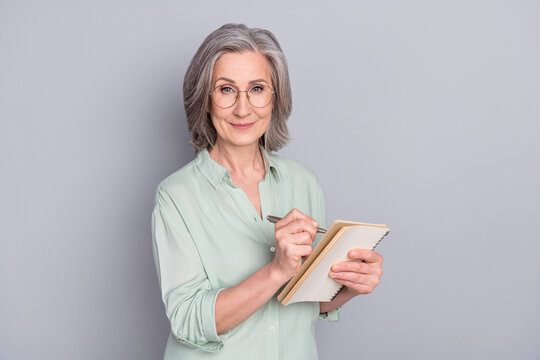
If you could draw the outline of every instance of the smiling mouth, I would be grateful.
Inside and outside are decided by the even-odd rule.
[[[254,123],[237,124],[230,123],[232,126],[238,129],[246,129],[252,126]]]

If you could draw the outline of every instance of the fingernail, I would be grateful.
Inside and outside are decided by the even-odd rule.
[[[332,271],[330,271],[329,274],[330,277],[335,277],[335,273]]]
[[[338,265],[334,265],[333,267],[333,271],[337,271],[336,272],[340,270],[340,266]]]

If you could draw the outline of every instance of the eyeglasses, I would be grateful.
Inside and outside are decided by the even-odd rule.
[[[272,98],[275,93],[269,85],[259,84],[254,85],[244,92],[235,87],[227,84],[228,85],[220,85],[215,88],[209,93],[212,101],[215,105],[221,108],[231,108],[237,101],[240,93],[245,92],[249,102],[253,106],[259,108],[267,106],[272,100]]]

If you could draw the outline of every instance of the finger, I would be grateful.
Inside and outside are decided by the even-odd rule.
[[[300,232],[302,233],[291,234],[287,236],[288,243],[296,245],[312,245],[312,241],[311,236],[309,233],[305,232]]]
[[[294,220],[287,225],[283,227],[276,227],[275,232],[276,239],[289,239],[293,235],[300,234],[304,234],[301,236],[307,236],[312,243],[315,238],[316,231],[313,230],[314,228],[312,224],[303,219],[298,219]]]
[[[379,254],[376,252],[372,250],[362,249],[351,249],[349,252],[349,257],[353,259],[363,260],[367,263],[382,263],[383,261],[383,257]]]
[[[304,219],[298,219],[291,222],[286,226],[284,228],[280,228],[279,231],[292,234],[296,233],[307,232],[314,241],[317,231],[317,227],[310,222]]]
[[[279,221],[276,223],[276,227],[280,227],[285,226],[291,222],[298,219],[302,219],[312,223],[316,228],[319,224],[313,219],[299,210],[295,208],[294,208],[284,217]]]
[[[311,245],[301,245],[297,247],[299,248],[298,249],[300,256],[310,256],[313,251],[313,247],[312,249]]]
[[[376,276],[379,280],[382,277],[383,271],[382,267],[380,263],[369,263],[358,261],[352,261],[350,262],[343,262],[337,263],[332,266],[331,271],[336,273],[343,272],[351,272],[360,274]]]
[[[300,245],[296,247],[295,251],[298,257],[299,255],[300,259],[301,257],[308,256],[312,253],[312,247],[309,245]]]
[[[341,280],[348,281],[355,284],[369,285],[378,284],[378,278],[372,275],[360,274],[352,272],[329,272],[330,277],[336,280]]]
[[[343,280],[336,280],[336,281],[353,290],[360,294],[368,294],[370,293],[374,290],[374,286],[370,285],[356,284],[349,281]]]
[[[373,272],[372,265],[369,264],[364,262],[358,261],[346,261],[344,262],[340,262],[333,265],[332,266],[331,270],[335,272],[345,271],[352,272],[368,274],[368,273]]]

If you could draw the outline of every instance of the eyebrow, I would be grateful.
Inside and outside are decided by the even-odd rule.
[[[229,78],[223,77],[217,78],[214,84],[215,84],[220,80],[222,80],[235,84],[237,83],[233,80]],[[268,83],[266,80],[262,79],[254,79],[256,80],[252,80],[247,84],[251,84],[260,82],[264,82],[268,84]]]

